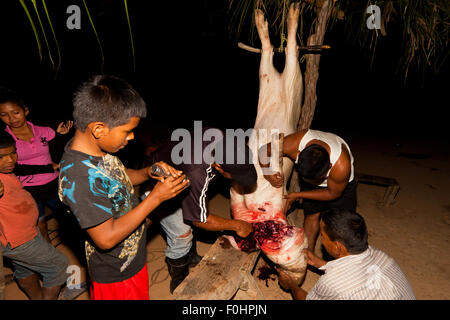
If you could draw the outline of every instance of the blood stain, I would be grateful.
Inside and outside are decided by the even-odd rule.
[[[277,275],[277,273],[275,269],[268,266],[263,266],[258,269],[259,271],[258,279],[265,281],[265,284],[267,288],[268,286],[268,280],[274,280],[277,278],[275,277],[271,277],[271,275]]]

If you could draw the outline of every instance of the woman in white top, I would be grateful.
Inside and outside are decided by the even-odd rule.
[[[319,229],[319,213],[332,207],[352,210],[356,210],[356,183],[354,176],[353,157],[349,147],[345,141],[335,134],[310,129],[299,131],[285,137],[283,145],[283,155],[288,157],[295,162],[295,168],[299,173],[301,192],[288,193],[285,209],[285,213],[294,201],[303,198],[303,206],[305,215],[304,228],[309,244],[308,250],[314,251],[317,236]],[[268,172],[272,174],[263,175],[273,186],[278,188],[283,186],[284,176],[279,172]],[[264,152],[271,153],[269,144],[262,147],[259,151],[260,159],[263,159]],[[261,167],[268,167],[269,165],[261,163]]]

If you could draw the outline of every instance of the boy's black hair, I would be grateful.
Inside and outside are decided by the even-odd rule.
[[[364,252],[368,247],[368,231],[363,217],[354,211],[343,209],[332,208],[321,213],[320,219],[324,222],[324,230],[331,241],[338,241],[344,245],[350,254],[358,254]]]
[[[24,99],[16,92],[12,90],[5,87],[0,87],[0,104],[9,103],[15,104],[22,108],[23,109],[25,109],[26,105]]]
[[[17,145],[16,144],[14,138],[9,134],[5,132],[0,132],[0,149],[2,148],[6,148]]]
[[[319,178],[325,174],[329,170],[330,160],[329,155],[326,149],[321,146],[316,144],[312,144],[301,151],[297,162],[295,167],[299,174],[299,176],[309,179],[315,179]]]
[[[146,105],[141,96],[125,81],[116,77],[107,75],[95,75],[88,80],[75,92],[73,100],[74,107],[73,116],[75,127],[84,132],[89,123],[99,121],[104,122],[110,129],[127,123],[133,117],[145,118],[147,112]]]

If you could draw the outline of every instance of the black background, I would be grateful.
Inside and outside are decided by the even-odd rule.
[[[258,98],[258,79],[259,55],[237,48],[237,39],[228,32],[227,1],[200,0],[196,1],[128,1],[136,51],[136,70],[133,70],[130,42],[123,1],[115,0],[86,0],[101,40],[105,56],[103,73],[116,75],[129,81],[143,96],[148,106],[148,116],[140,125],[140,129],[158,128],[162,132],[168,128],[191,127],[194,120],[202,120],[204,126],[216,126],[224,128],[251,128],[254,123]],[[318,100],[312,128],[334,132],[345,136],[355,134],[395,137],[446,137],[448,97],[448,73],[444,69],[439,76],[429,73],[423,77],[412,71],[405,85],[401,76],[395,74],[401,40],[394,37],[378,44],[375,62],[371,70],[368,56],[345,36],[342,23],[338,23],[325,37],[325,43],[331,45],[332,49],[322,54],[317,92]],[[72,108],[71,100],[74,90],[91,75],[102,72],[100,49],[91,27],[82,1],[65,1],[48,0],[47,3],[61,48],[62,63],[56,79],[42,38],[44,57],[40,63],[36,42],[31,27],[19,1],[7,0],[0,3],[0,86],[7,86],[23,94],[31,109],[30,120],[40,125],[71,118]],[[81,10],[81,30],[69,30],[65,24],[70,15],[65,11],[70,4],[77,4]],[[55,60],[57,55],[44,12],[40,10]],[[283,65],[282,55],[275,54],[276,65]],[[37,22],[31,2],[27,2],[30,11]]]

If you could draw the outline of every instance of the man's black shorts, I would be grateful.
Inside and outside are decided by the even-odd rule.
[[[357,200],[357,195],[356,191],[357,183],[355,179],[349,183],[348,183],[342,194],[339,198],[329,201],[320,201],[308,199],[303,199],[303,204],[304,214],[313,214],[321,212],[331,208],[339,208],[351,210],[356,210]],[[327,187],[320,187],[306,182],[301,179],[300,180],[301,191],[307,191],[320,189],[324,189]]]

